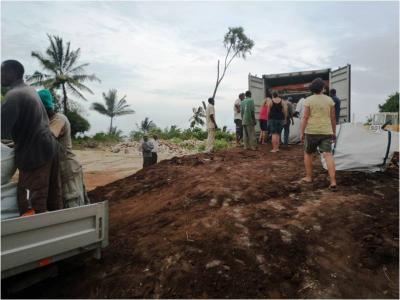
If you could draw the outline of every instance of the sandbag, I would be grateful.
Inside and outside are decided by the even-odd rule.
[[[1,185],[1,220],[3,220],[18,217],[20,216],[17,199],[17,183],[11,182],[8,183],[3,185]]]
[[[376,132],[372,131],[360,124],[345,123],[337,126],[336,133],[337,136],[336,143],[333,150],[336,167],[337,170],[345,170],[371,172],[381,171],[385,170],[392,158],[395,151],[399,151],[399,132],[393,132],[383,131]],[[324,168],[326,169],[326,163],[321,155],[321,161]]]
[[[293,125],[290,121],[289,136],[289,144],[296,144],[300,143],[300,130],[301,120],[298,118],[293,118]],[[283,128],[281,135],[281,140],[284,141],[284,130]]]

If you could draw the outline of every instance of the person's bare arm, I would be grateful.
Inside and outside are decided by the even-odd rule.
[[[236,112],[238,113],[242,112],[240,110],[240,104],[235,104]]]
[[[288,116],[288,106],[286,102],[284,102],[283,105],[284,121],[285,125],[286,124]]]
[[[332,127],[333,137],[332,137],[334,141],[336,138],[336,119],[335,106],[331,106],[330,111],[331,125]]]
[[[301,127],[300,131],[301,135],[301,140],[303,143],[304,139],[305,129],[307,126],[310,115],[310,108],[307,106],[305,106],[304,109],[304,114],[301,123]]]

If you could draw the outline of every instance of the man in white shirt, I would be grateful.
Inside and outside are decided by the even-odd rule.
[[[153,148],[151,152],[152,152],[152,164],[157,164],[158,158],[158,153],[157,155],[158,149],[158,145],[159,147],[158,141],[158,137],[157,135],[153,135],[153,140],[150,142],[153,144]]]
[[[208,135],[207,137],[206,152],[211,152],[214,150],[215,136],[216,129],[218,128],[215,119],[214,99],[209,97],[208,101],[208,105],[206,109],[206,123]]]
[[[298,102],[296,106],[296,110],[295,111],[299,114],[297,114],[300,120],[303,118],[304,114],[304,108],[303,103],[304,105],[305,98],[301,98]]]
[[[244,93],[240,93],[238,97],[240,97],[235,101],[234,106],[234,120],[236,127],[236,141],[237,145],[240,145],[240,143],[243,137],[243,133],[242,120],[240,108],[241,102],[244,98]]]

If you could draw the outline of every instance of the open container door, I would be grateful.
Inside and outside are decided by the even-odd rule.
[[[339,68],[330,72],[329,79],[330,85],[330,89],[336,89],[337,93],[337,97],[341,100],[341,106],[339,123],[351,122],[351,66],[349,63],[347,66]]]
[[[264,79],[250,74],[248,76],[248,80],[249,90],[252,94],[252,99],[254,100],[255,106],[255,115],[256,119],[258,119],[259,111],[265,97],[265,90]],[[257,133],[260,130],[258,122],[257,123],[256,129]]]

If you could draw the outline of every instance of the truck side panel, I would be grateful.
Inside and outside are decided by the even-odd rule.
[[[255,115],[256,119],[258,119],[259,111],[265,97],[265,92],[264,79],[256,76],[252,76],[250,73],[248,77],[249,83],[249,89],[252,94],[252,99],[254,100],[255,104]],[[256,131],[260,130],[258,122],[257,121]]]
[[[90,249],[103,247],[107,246],[108,240],[108,206],[107,202],[100,203],[55,211],[48,212],[28,217],[23,217],[1,221],[1,262],[2,278],[4,273],[14,273],[13,270],[18,269],[24,270],[26,265],[38,266],[52,262],[52,259],[57,256],[61,257],[69,252],[74,251],[82,252],[84,248]]]
[[[339,122],[342,123],[351,121],[351,92],[350,88],[351,84],[350,80],[351,76],[351,65],[346,66],[330,72],[330,89],[334,88],[337,92],[337,96],[341,102],[341,108]]]

